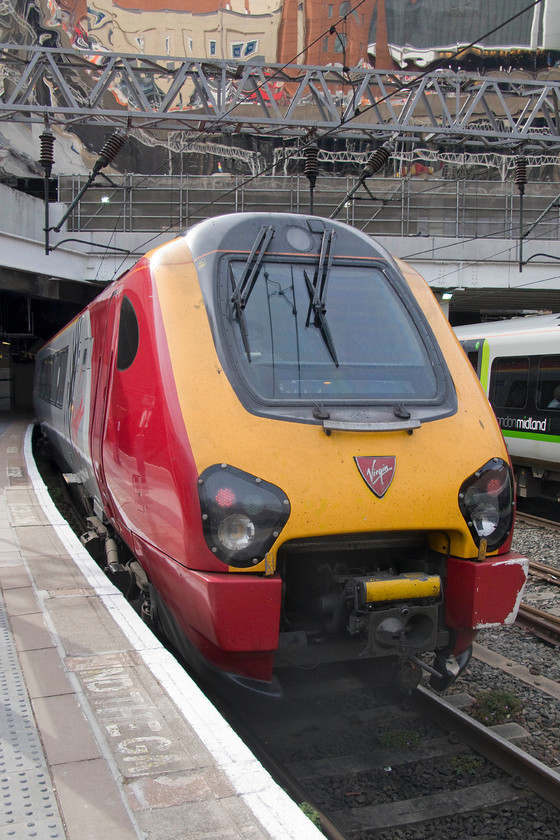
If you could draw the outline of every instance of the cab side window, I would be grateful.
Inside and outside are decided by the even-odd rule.
[[[139,338],[138,320],[133,306],[128,297],[124,296],[122,302],[120,311],[117,356],[117,367],[119,371],[124,371],[130,367],[134,361],[138,350]]]

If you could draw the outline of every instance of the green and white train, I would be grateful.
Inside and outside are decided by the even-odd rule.
[[[455,332],[478,375],[482,386],[493,408],[506,442],[515,472],[518,497],[544,497],[560,501],[560,313],[455,327]]]

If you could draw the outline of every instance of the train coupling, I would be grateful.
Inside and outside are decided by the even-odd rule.
[[[376,657],[396,652],[403,661],[416,654],[437,648],[439,643],[438,632],[439,605],[441,600],[441,581],[438,575],[429,575],[421,573],[405,573],[396,575],[380,572],[366,578],[354,578],[348,585],[354,596],[354,609],[349,617],[348,628],[351,635],[367,629],[367,646],[366,655]]]
[[[472,656],[472,644],[469,648],[456,656],[450,654],[440,653],[436,655],[433,668],[426,668],[431,672],[430,686],[439,691],[444,691],[454,682],[467,666]]]
[[[470,660],[472,648],[457,656],[452,654],[446,644],[447,640],[439,627],[439,619],[441,592],[441,581],[439,576],[420,573],[406,573],[395,576],[384,573],[378,573],[367,578],[353,580],[356,610],[349,620],[349,630],[352,635],[353,621],[363,627],[365,607],[367,618],[367,642],[366,656],[381,656],[387,653],[397,654],[401,664],[402,677],[408,684],[418,682],[421,671],[429,672],[431,687],[444,691],[459,676]],[[443,647],[444,651],[436,654],[433,665],[424,662],[418,655]]]
[[[450,686],[467,666],[472,654],[472,646],[462,653],[456,656],[448,652],[437,653],[432,666],[418,657],[418,653],[432,650],[437,647],[438,634],[437,629],[437,606],[428,607],[424,606],[419,608],[404,607],[400,609],[400,616],[396,610],[385,613],[377,625],[370,629],[369,649],[373,654],[378,653],[377,648],[393,649],[399,656],[400,661],[413,669],[424,670],[430,674],[430,686],[442,692]]]

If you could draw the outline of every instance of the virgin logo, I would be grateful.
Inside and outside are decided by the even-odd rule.
[[[360,473],[368,486],[375,494],[378,498],[382,498],[388,489],[394,477],[396,462],[396,458],[393,456],[382,457],[368,456],[355,456],[355,461]]]

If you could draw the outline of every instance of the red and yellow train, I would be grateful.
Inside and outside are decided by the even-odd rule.
[[[144,609],[189,661],[228,674],[245,685],[267,687],[281,662],[302,665],[370,656],[373,668],[387,661],[408,676],[429,669],[434,685],[443,689],[465,667],[477,629],[513,622],[526,578],[528,561],[510,551],[515,507],[511,470],[502,436],[478,380],[425,281],[412,269],[397,261],[370,238],[339,222],[301,215],[251,213],[219,217],[197,224],[181,237],[150,252],[109,287],[39,352],[36,365],[35,411],[43,430],[52,439],[69,481],[78,487],[90,513],[91,535],[105,543],[111,567],[127,568],[144,597]]]

